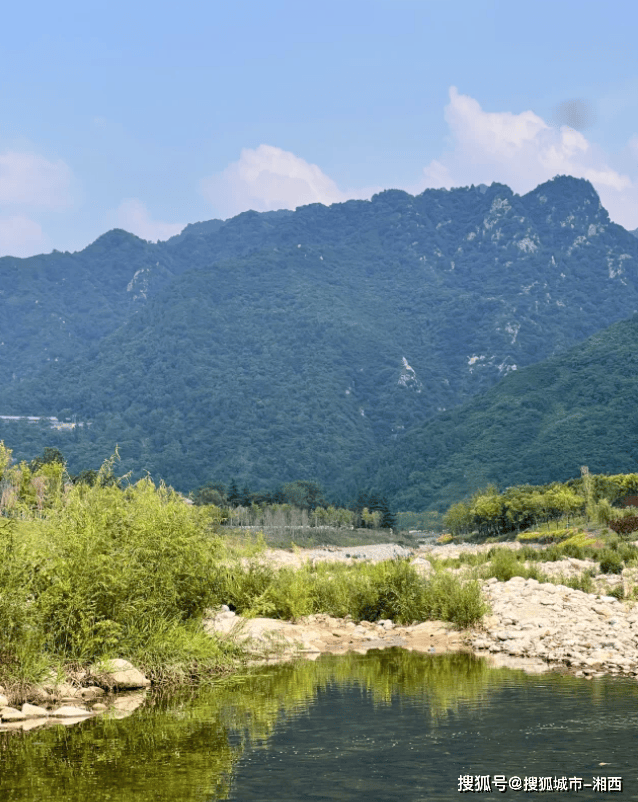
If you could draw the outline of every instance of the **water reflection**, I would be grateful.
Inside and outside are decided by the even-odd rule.
[[[264,668],[255,674],[208,689],[166,698],[154,696],[129,719],[96,718],[73,728],[54,727],[34,732],[0,735],[0,799],[18,802],[85,802],[141,802],[276,799],[384,799],[456,799],[458,773],[523,772],[528,764],[568,771],[596,768],[595,753],[610,755],[609,735],[625,742],[638,724],[636,683],[606,681],[594,684],[554,675],[529,677],[506,670],[494,670],[467,654],[432,656],[397,650],[386,650]],[[592,755],[578,754],[584,741],[589,741]],[[594,726],[607,742],[598,742]],[[557,720],[556,704],[564,705]]]

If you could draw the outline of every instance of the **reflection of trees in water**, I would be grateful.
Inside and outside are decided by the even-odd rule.
[[[363,655],[327,656],[318,660],[267,667],[249,676],[226,681],[216,687],[182,692],[169,698],[151,697],[147,706],[126,720],[99,718],[66,730],[60,726],[27,734],[0,735],[3,768],[0,777],[0,797],[17,802],[85,802],[152,802],[164,801],[203,802],[227,798],[235,765],[248,745],[266,742],[278,726],[308,712],[320,689],[358,687],[370,695],[375,704],[384,705],[399,697],[423,703],[423,712],[436,720],[466,702],[487,701],[488,689],[501,683],[507,674],[491,670],[483,662],[465,654],[430,656],[392,648]]]

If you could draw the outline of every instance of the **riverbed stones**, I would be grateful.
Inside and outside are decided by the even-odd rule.
[[[83,700],[88,701],[102,696],[106,693],[103,688],[96,686],[89,686],[80,689],[80,695]]]
[[[614,597],[589,594],[565,586],[539,582],[515,576],[505,584],[491,580],[484,584],[484,591],[492,609],[492,616],[484,621],[483,628],[475,631],[469,640],[469,645],[478,653],[501,654],[542,660],[550,667],[568,667],[575,672],[596,670],[600,673],[638,675],[638,615],[635,609],[627,608]]]
[[[22,721],[26,719],[27,715],[20,710],[16,708],[9,706],[4,706],[0,711],[0,718],[4,724],[4,722],[13,722]]]
[[[152,683],[136,667],[126,660],[118,658],[106,661],[92,666],[90,670],[90,675],[95,678],[97,686],[109,689],[118,689],[122,690],[129,689],[148,688]]]
[[[27,703],[22,704],[21,712],[28,718],[44,718],[48,716],[49,712],[44,708],[40,706]]]

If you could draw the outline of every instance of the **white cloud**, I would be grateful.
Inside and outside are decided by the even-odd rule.
[[[24,216],[14,215],[0,219],[0,256],[9,255],[19,257],[26,257],[44,251],[46,244],[41,226],[36,222]]]
[[[0,204],[39,206],[54,209],[62,209],[68,207],[71,202],[70,192],[71,172],[69,168],[62,160],[52,161],[33,153],[12,151],[6,151],[0,155]]]
[[[559,174],[566,174],[590,180],[614,221],[629,228],[638,227],[638,182],[611,167],[605,154],[581,133],[565,126],[556,129],[530,110],[517,114],[509,112],[485,112],[474,98],[460,94],[455,87],[450,88],[450,102],[444,111],[452,139],[452,149],[424,168],[424,180],[417,191],[427,187],[448,187],[497,182],[505,183],[518,193],[524,193]]]
[[[369,198],[379,188],[371,188],[350,192],[343,192],[317,165],[311,164],[292,153],[273,146],[262,144],[255,149],[243,149],[237,162],[232,163],[223,172],[201,180],[201,191],[205,198],[215,206],[225,218],[247,210],[266,211],[281,209],[293,209],[299,206],[317,202],[328,205],[354,198]]]
[[[161,222],[152,219],[145,204],[137,198],[130,198],[123,201],[111,216],[114,225],[136,235],[141,238],[149,241],[166,240],[180,233],[186,224]]]

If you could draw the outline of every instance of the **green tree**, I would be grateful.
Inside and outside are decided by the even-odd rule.
[[[298,480],[284,485],[283,490],[285,496],[288,503],[299,508],[311,511],[318,506],[324,507],[326,503],[323,489],[317,481]]]
[[[235,479],[233,478],[230,483],[228,491],[228,503],[230,507],[237,507],[239,503],[240,499],[240,493]]]
[[[444,516],[444,527],[454,536],[467,533],[472,530],[474,519],[471,509],[471,505],[466,501],[462,501],[450,506]]]

